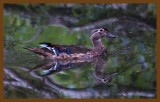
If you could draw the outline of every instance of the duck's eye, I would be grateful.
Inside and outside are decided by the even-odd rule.
[[[100,32],[103,32],[104,30],[105,29],[100,29]]]
[[[105,83],[109,81],[106,79],[101,80]]]

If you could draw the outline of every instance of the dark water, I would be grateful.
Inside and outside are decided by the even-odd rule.
[[[17,13],[9,13],[5,12],[4,16],[5,24],[5,33],[4,40],[5,38],[4,53],[4,89],[4,97],[7,98],[155,98],[156,96],[156,56],[155,51],[156,37],[155,28],[150,26],[145,23],[138,20],[134,20],[127,17],[125,21],[118,17],[111,20],[111,24],[107,25],[111,32],[115,34],[117,38],[115,39],[103,39],[103,43],[107,48],[109,53],[107,57],[96,57],[92,59],[86,61],[82,60],[62,60],[64,61],[46,60],[42,59],[38,56],[31,52],[27,51],[24,47],[29,46],[38,46],[38,43],[43,42],[49,42],[59,44],[74,45],[80,45],[92,47],[89,36],[90,37],[89,33],[91,29],[87,30],[73,31],[68,30],[66,27],[60,26],[56,26],[51,24],[47,25],[45,24],[41,26],[34,26],[30,23],[33,19],[19,16]]]

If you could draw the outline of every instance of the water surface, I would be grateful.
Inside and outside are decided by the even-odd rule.
[[[106,25],[109,30],[116,35],[117,39],[102,39],[104,44],[108,50],[108,56],[104,58],[105,57],[97,57],[87,61],[80,60],[76,60],[58,61],[41,59],[40,57],[31,52],[27,51],[24,47],[31,46],[37,46],[41,42],[50,42],[55,44],[78,45],[92,47],[89,34],[92,29],[83,29],[75,31],[66,27],[52,24],[44,24],[43,20],[36,19],[32,14],[20,15],[16,12],[11,12],[6,11],[4,14],[5,28],[5,32],[4,41],[5,39],[4,52],[4,97],[7,98],[156,98],[156,71],[155,62],[156,56],[155,51],[156,37],[155,28],[137,19],[130,19],[130,17],[122,18],[116,16],[109,19],[111,23]],[[33,24],[33,21],[36,21],[40,23]],[[37,16],[37,18],[42,17],[42,16]]]

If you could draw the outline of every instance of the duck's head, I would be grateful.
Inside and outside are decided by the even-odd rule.
[[[116,38],[116,36],[112,34],[107,30],[109,29],[104,28],[101,28],[93,30],[91,32],[92,35],[91,36],[92,40],[94,38],[96,40],[100,39],[101,38],[107,37],[112,38]]]

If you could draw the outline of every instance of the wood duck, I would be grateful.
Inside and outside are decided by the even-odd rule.
[[[91,31],[91,36],[90,38],[92,42],[93,46],[93,48],[88,48],[83,46],[69,45],[57,45],[49,43],[40,43],[40,46],[42,47],[36,48],[38,47],[29,48],[31,47],[25,48],[33,52],[46,58],[53,59],[86,59],[91,58],[95,56],[100,56],[98,55],[106,54],[107,52],[107,50],[103,44],[102,45],[101,38],[107,37],[111,38],[115,38],[117,37],[113,35],[107,30],[109,29],[103,28],[98,28],[100,29],[95,29]]]

